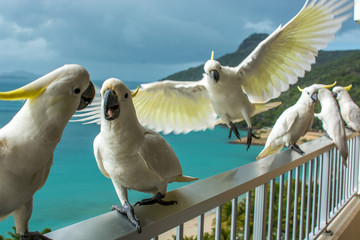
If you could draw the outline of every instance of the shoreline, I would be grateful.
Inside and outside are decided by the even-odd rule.
[[[262,129],[254,130],[254,135],[256,136],[260,136],[260,138],[259,139],[253,138],[251,144],[254,145],[265,145],[268,135],[270,134],[271,128],[266,128]],[[308,131],[305,135],[300,138],[297,143],[299,145],[305,142],[313,140],[324,135],[324,132],[312,131]],[[230,141],[229,143],[234,144],[246,144],[247,138],[248,137],[242,137],[240,140],[238,139]]]

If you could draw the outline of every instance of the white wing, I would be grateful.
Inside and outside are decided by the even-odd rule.
[[[143,126],[159,132],[166,134],[173,132],[177,134],[203,130],[214,127],[217,119],[217,115],[214,111],[208,96],[204,81],[186,82],[166,80],[152,83],[143,84],[137,95],[133,99],[133,101],[139,121]],[[83,122],[87,124],[95,123],[100,124],[101,110],[101,96],[96,96],[92,104],[83,110],[74,115],[72,122]]]
[[[158,132],[162,131],[166,134],[173,132],[177,134],[180,133],[187,133],[191,131],[196,131],[203,130],[214,127],[217,117],[210,102],[204,81],[190,82],[165,80],[165,81],[143,84],[141,89],[133,100],[139,121],[142,125]]]
[[[324,0],[317,1],[313,0],[309,5],[307,1],[301,11],[283,27],[279,26],[273,33],[260,43],[246,59],[235,68],[242,80],[242,87],[251,102],[256,103],[263,103],[279,96],[281,92],[285,91],[289,88],[289,84],[294,84],[298,81],[298,77],[303,77],[306,71],[310,71],[312,65],[315,61],[319,49],[326,47],[328,42],[334,39],[334,35],[341,27],[341,23],[351,16],[351,12],[345,15],[343,14],[352,8],[353,3],[342,6],[349,0],[343,0],[339,1],[333,0],[328,1]]]

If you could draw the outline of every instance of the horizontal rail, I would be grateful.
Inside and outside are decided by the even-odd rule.
[[[168,192],[165,199],[177,200],[178,204],[170,207],[161,206],[157,204],[150,206],[136,206],[135,211],[140,220],[142,228],[141,234],[138,233],[125,216],[113,211],[101,215],[69,226],[47,234],[48,237],[58,240],[65,239],[70,240],[74,239],[78,240],[85,239],[89,240],[94,239],[150,239],[156,237],[161,234],[224,204],[241,195],[250,192],[259,186],[268,184],[268,182],[304,164],[320,155],[333,149],[335,146],[332,141],[325,137],[320,138],[302,144],[301,147],[306,154],[302,156],[295,152],[288,149],[282,152],[228,171]],[[358,136],[358,133],[348,132],[348,139]],[[261,202],[262,206],[267,205]],[[307,201],[311,202],[309,198]]]

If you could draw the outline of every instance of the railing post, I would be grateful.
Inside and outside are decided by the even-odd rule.
[[[321,229],[327,225],[328,215],[328,204],[329,200],[328,196],[329,192],[329,180],[330,160],[330,151],[323,153],[322,166],[321,172],[322,170],[320,185],[321,183],[320,190],[321,188],[320,197],[320,211],[319,216],[320,214],[320,219],[319,224],[320,224],[319,228]]]
[[[360,149],[360,136],[356,136],[354,139],[355,143],[355,156],[354,154],[355,159],[355,163],[357,167],[356,168],[356,181],[357,179],[356,188],[357,194],[360,195],[360,153],[359,155]]]
[[[215,240],[220,240],[221,238],[221,230],[222,214],[222,205],[221,205],[216,208],[216,217],[215,234]]]
[[[254,222],[253,239],[265,239],[266,235],[266,217],[267,193],[267,187],[268,183],[258,186],[255,190],[255,195],[254,218]]]

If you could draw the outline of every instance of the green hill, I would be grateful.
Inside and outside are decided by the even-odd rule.
[[[299,78],[298,84],[290,86],[289,90],[281,94],[279,98],[272,100],[275,101],[280,101],[284,103],[277,108],[253,117],[253,122],[254,128],[259,128],[267,126],[272,126],[283,111],[295,103],[301,94],[296,87],[298,85],[303,88],[314,83],[319,83],[330,84],[337,80],[338,85],[345,86],[352,84],[353,86],[350,93],[354,101],[360,106],[360,50],[351,50],[349,51],[320,51],[318,56],[316,59],[316,64],[312,65],[312,70],[306,73],[304,78]],[[222,65],[235,66],[248,56],[253,49],[264,39],[269,35],[266,34],[252,34],[240,44],[239,48],[234,52],[223,56],[217,59]],[[176,73],[163,79],[168,79],[186,81],[194,81],[202,79],[203,65],[201,65]],[[313,127],[317,129],[321,128],[321,124],[316,120]],[[316,111],[320,112],[320,104],[317,102]],[[244,122],[239,125],[242,127],[247,127]]]

